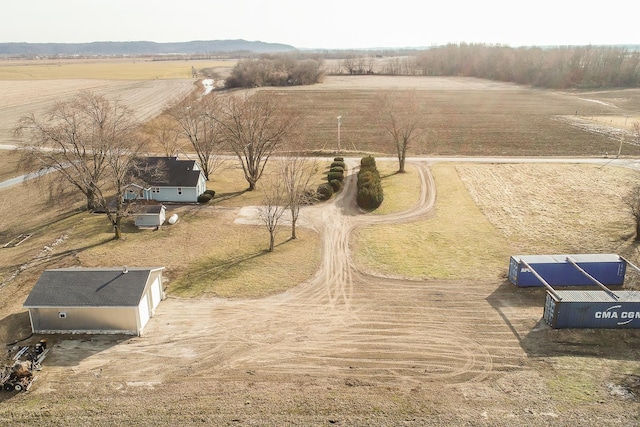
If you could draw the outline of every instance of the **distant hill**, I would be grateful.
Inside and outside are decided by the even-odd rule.
[[[220,40],[160,43],[145,41],[117,42],[67,43],[0,43],[0,55],[11,56],[52,56],[56,55],[69,56],[103,55],[105,56],[126,55],[196,54],[219,53],[240,52],[267,53],[286,52],[296,50],[293,46],[282,44],[256,41],[239,40]]]

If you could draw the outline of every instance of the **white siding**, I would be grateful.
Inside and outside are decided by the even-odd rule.
[[[151,297],[152,305],[151,303],[152,309],[152,313],[154,313],[156,308],[159,304],[162,298],[162,293],[161,284],[159,278],[160,277],[156,277],[151,286]]]
[[[150,312],[149,307],[148,294],[145,294],[142,298],[140,303],[138,307],[138,313],[140,324],[139,329],[142,330],[150,318]]]

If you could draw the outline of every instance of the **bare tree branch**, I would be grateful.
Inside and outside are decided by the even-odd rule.
[[[298,219],[301,206],[305,203],[310,181],[313,176],[318,172],[318,165],[317,161],[299,157],[286,157],[279,160],[279,168],[283,183],[287,205],[291,215],[291,238],[296,240],[296,224]]]
[[[115,238],[121,238],[120,220],[127,214],[121,202],[124,189],[124,182],[131,160],[137,153],[139,146],[134,134],[138,127],[131,110],[118,100],[110,101],[103,96],[87,92],[83,92],[68,101],[56,103],[41,119],[32,114],[22,117],[18,122],[15,129],[16,135],[27,137],[23,155],[29,160],[38,162],[42,169],[54,170],[62,176],[64,180],[83,193],[86,199],[88,211],[103,208],[114,228]],[[107,197],[115,191],[117,206],[114,212],[109,205]]]
[[[270,182],[263,188],[264,196],[263,205],[258,208],[259,216],[269,232],[269,252],[274,251],[276,233],[278,228],[279,222],[286,209],[286,190],[279,175],[268,181]]]
[[[202,98],[191,96],[183,100],[173,102],[167,109],[167,114],[174,119],[183,135],[189,140],[198,158],[203,173],[207,181],[220,164],[217,155],[222,144],[222,134],[218,119],[220,106],[219,100],[213,93]]]
[[[405,91],[399,92],[394,91],[387,93],[380,93],[377,112],[378,120],[381,125],[386,131],[395,147],[399,164],[398,172],[402,173],[405,172],[405,165],[408,148],[419,130],[418,126],[423,114],[420,104],[417,99],[415,91]]]
[[[298,113],[284,109],[273,92],[261,91],[253,95],[237,96],[231,96],[219,119],[228,143],[240,162],[246,179],[249,185],[248,191],[254,190],[258,181],[262,175],[269,158],[273,153],[291,133],[300,116]]]

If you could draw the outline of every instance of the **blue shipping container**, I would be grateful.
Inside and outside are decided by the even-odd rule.
[[[570,256],[582,269],[606,286],[623,286],[626,270],[626,262],[616,254],[575,254],[573,255],[515,255],[510,257],[509,280],[518,287],[530,287],[543,286],[540,280],[524,265],[523,261],[536,271],[544,280],[552,286],[590,286],[596,284],[587,277],[566,258]]]
[[[578,291],[574,290],[561,290],[556,292],[560,300],[547,291],[544,313],[544,321],[555,329],[568,328],[605,328],[609,329],[628,328],[640,328],[640,291],[614,291],[618,299],[613,298],[603,290]]]

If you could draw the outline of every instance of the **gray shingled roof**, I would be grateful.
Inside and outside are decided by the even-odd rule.
[[[28,296],[23,306],[27,308],[44,307],[122,307],[138,305],[141,299],[151,271],[159,268],[151,268],[129,267],[127,273],[123,273],[123,268],[101,268],[97,269],[81,268],[72,268],[48,270],[44,271]]]
[[[133,174],[135,176],[134,182],[144,187],[196,187],[201,173],[200,170],[195,169],[196,165],[195,160],[179,160],[174,157],[141,157],[136,159]]]

